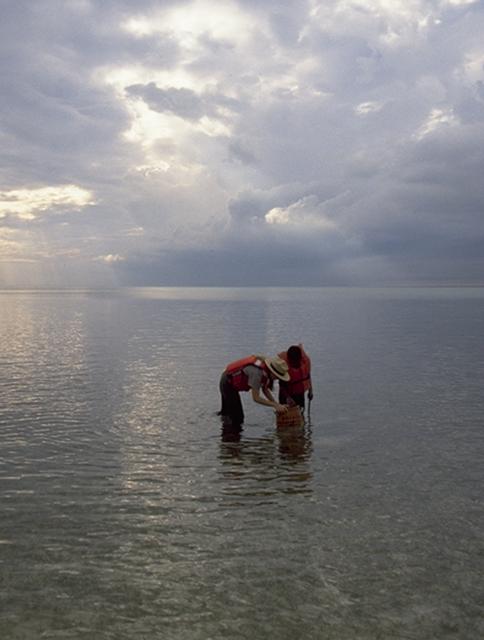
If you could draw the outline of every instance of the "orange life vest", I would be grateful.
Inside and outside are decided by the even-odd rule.
[[[310,359],[302,349],[300,367],[296,368],[291,366],[288,359],[287,352],[283,352],[278,354],[288,365],[290,378],[290,381],[285,383],[281,383],[287,391],[288,395],[295,394],[302,394],[310,388],[311,384],[311,364]]]
[[[261,369],[263,373],[262,380],[262,385],[265,389],[269,384],[268,368],[263,359],[254,355],[252,355],[233,362],[226,366],[225,373],[228,375],[230,384],[238,391],[249,391],[250,387],[248,383],[248,378],[243,369],[247,366],[251,365]]]

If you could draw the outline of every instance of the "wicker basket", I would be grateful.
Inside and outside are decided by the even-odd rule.
[[[299,406],[290,407],[286,413],[276,414],[276,421],[277,427],[299,427],[304,425],[304,419]]]

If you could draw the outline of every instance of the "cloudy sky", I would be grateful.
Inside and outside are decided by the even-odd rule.
[[[285,285],[484,284],[484,1],[458,0],[1,0],[0,43],[0,287],[150,285]]]

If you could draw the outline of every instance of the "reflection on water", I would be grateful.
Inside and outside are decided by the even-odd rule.
[[[219,458],[221,462],[220,474],[223,480],[224,492],[231,495],[246,496],[263,494],[268,495],[282,493],[311,493],[311,433],[309,427],[297,427],[279,428],[261,437],[249,437],[245,436],[243,427],[224,426],[222,428],[222,434]]]

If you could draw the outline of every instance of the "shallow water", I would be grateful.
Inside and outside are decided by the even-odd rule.
[[[484,433],[483,289],[144,289],[103,292],[0,292],[0,634],[7,640],[49,638],[278,639],[476,639],[484,635],[484,518],[482,504]],[[312,357],[315,393],[309,423],[302,429],[276,430],[271,412],[244,399],[246,423],[242,434],[222,433],[217,415],[219,374],[227,362],[252,352],[274,353],[302,340]]]

